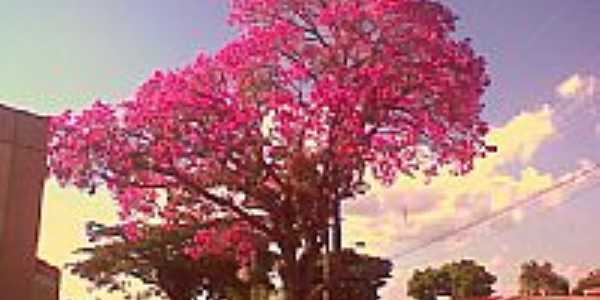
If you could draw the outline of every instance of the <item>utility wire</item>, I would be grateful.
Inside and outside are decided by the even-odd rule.
[[[392,260],[396,260],[426,248],[433,244],[446,240],[463,232],[488,222],[516,209],[531,203],[538,201],[545,195],[570,187],[570,186],[584,182],[597,173],[600,173],[600,163],[597,163],[592,166],[584,169],[571,176],[548,187],[537,191],[524,198],[513,203],[499,210],[476,219],[473,221],[428,239],[421,243],[404,251],[398,253],[390,257]]]
[[[491,232],[483,234],[488,238],[491,238],[501,234],[507,231],[515,228],[515,226],[509,226],[501,228],[492,228]],[[600,179],[600,172],[590,179],[587,183],[583,188],[584,189],[587,190],[591,188],[598,188],[598,185],[591,186],[595,184],[598,179]],[[412,262],[407,264],[401,265],[395,264],[395,267],[407,268],[411,268],[424,262],[429,261],[426,259],[424,260],[417,260],[421,262]],[[464,247],[468,247],[471,245],[465,245],[467,246],[455,247],[451,250],[447,250],[444,254],[444,256],[453,255],[458,251],[464,251]],[[573,198],[563,199],[560,203],[551,206],[553,207],[549,208],[553,210],[570,202],[574,200]],[[549,211],[546,211],[542,213],[549,213]],[[578,188],[578,191],[583,189],[579,188]],[[543,212],[539,212],[540,214]],[[471,242],[468,243],[471,244]]]
[[[391,256],[392,261],[400,258],[416,252],[438,242],[440,242],[487,222],[497,218],[522,206],[538,201],[543,196],[569,187],[576,184],[580,183],[579,180],[585,181],[586,180],[600,170],[600,163],[596,163],[591,166],[578,171],[573,175],[546,188],[537,191],[524,198],[513,203],[507,206],[502,209],[486,215],[466,224],[450,230],[426,240],[411,248]],[[553,119],[555,125],[560,126],[562,130],[571,130],[581,125],[582,119],[572,119],[572,114],[566,108],[571,99],[564,99],[550,106],[555,112]]]

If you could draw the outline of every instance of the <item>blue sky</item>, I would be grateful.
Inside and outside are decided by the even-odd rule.
[[[477,173],[459,182],[443,178],[429,186],[402,180],[389,191],[377,190],[368,197],[378,199],[361,199],[348,206],[348,227],[346,241],[368,239],[367,251],[389,256],[439,233],[494,211],[558,180],[590,161],[600,161],[600,45],[599,27],[600,1],[519,0],[444,0],[460,16],[458,35],[471,37],[477,51],[487,58],[493,83],[483,99],[486,104],[484,115],[496,128],[494,138],[501,147],[498,154]],[[227,9],[224,1],[210,0],[151,1],[147,0],[116,0],[94,1],[58,0],[50,2],[5,0],[0,11],[0,102],[43,114],[54,114],[66,109],[81,109],[99,97],[113,102],[126,97],[155,69],[174,68],[192,60],[199,51],[214,52],[236,33],[225,24]],[[390,290],[402,290],[410,269],[468,256],[488,263],[501,279],[497,289],[507,293],[514,292],[518,264],[529,258],[550,259],[567,276],[576,276],[600,265],[600,237],[594,231],[599,225],[600,204],[597,199],[600,189],[592,185],[551,196],[541,204],[515,212],[499,221],[430,247],[397,261],[397,275]],[[69,252],[82,245],[83,222],[90,218],[114,220],[114,210],[106,194],[92,200],[72,190],[61,190],[50,180],[46,194],[40,255],[59,266],[71,259]],[[64,282],[63,296],[86,300],[82,282],[68,276]],[[377,234],[359,229],[364,224],[376,225]],[[397,222],[404,210],[408,211],[410,223]],[[66,221],[57,211],[73,217]],[[465,191],[461,185],[474,185]]]

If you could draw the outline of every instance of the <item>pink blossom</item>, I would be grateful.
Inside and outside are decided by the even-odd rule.
[[[147,222],[149,218],[160,218],[167,228],[192,225],[217,219],[243,219],[245,226],[237,225],[225,230],[199,231],[187,247],[191,256],[228,251],[242,258],[250,257],[252,241],[245,240],[245,235],[259,231],[277,239],[291,230],[314,231],[325,225],[330,201],[348,200],[361,192],[365,173],[369,167],[380,181],[390,185],[401,174],[437,175],[444,165],[461,175],[473,169],[473,160],[495,150],[483,141],[489,127],[480,117],[482,95],[489,83],[485,60],[476,54],[469,43],[453,38],[455,17],[449,9],[433,0],[231,0],[230,22],[241,32],[239,36],[213,55],[200,54],[196,60],[180,69],[154,72],[137,90],[132,97],[114,105],[98,102],[80,113],[67,112],[52,119],[49,143],[49,168],[60,182],[93,192],[97,186],[104,185],[111,191],[121,210],[123,221]],[[267,135],[262,130],[268,118],[270,131]],[[252,208],[239,197],[253,201]],[[428,160],[418,159],[427,154]]]

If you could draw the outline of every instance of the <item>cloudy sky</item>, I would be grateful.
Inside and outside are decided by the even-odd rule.
[[[358,241],[366,241],[366,252],[393,257],[396,265],[395,276],[386,292],[388,299],[396,299],[413,269],[468,257],[482,262],[501,278],[495,289],[505,294],[515,293],[519,264],[530,258],[549,260],[555,264],[559,272],[573,279],[600,265],[600,237],[595,230],[600,224],[599,180],[592,178],[535,199],[524,206],[516,205],[535,193],[571,178],[600,160],[600,38],[598,34],[600,1],[520,0],[445,0],[460,17],[458,35],[472,37],[477,51],[487,57],[493,84],[486,94],[484,116],[495,127],[488,139],[499,147],[499,152],[477,163],[474,173],[462,178],[439,177],[426,186],[422,181],[402,179],[389,189],[373,184],[370,194],[345,206],[345,241],[350,245]],[[0,12],[0,102],[46,115],[84,107],[97,98],[113,101],[126,97],[154,70],[177,67],[191,60],[198,51],[214,52],[235,34],[224,22],[227,10],[224,1],[206,0],[152,1],[148,0],[127,0],[84,1],[72,0],[39,1],[4,0]],[[116,221],[115,210],[106,193],[90,198],[74,190],[62,190],[51,179],[46,187],[39,256],[58,266],[75,259],[69,252],[85,244],[83,223],[91,219],[106,222]],[[86,291],[87,284],[64,273],[62,299],[87,300],[94,297]],[[508,212],[468,230],[457,230],[504,211]],[[108,300],[121,298],[104,296]]]

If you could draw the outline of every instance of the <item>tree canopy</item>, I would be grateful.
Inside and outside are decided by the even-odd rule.
[[[118,227],[108,227],[91,221],[88,225],[88,233],[94,246],[77,249],[76,253],[84,255],[81,260],[67,265],[71,272],[91,282],[95,288],[105,289],[111,292],[118,291],[124,292],[129,298],[142,299],[150,299],[154,296],[161,295],[173,300],[193,300],[202,295],[208,300],[255,300],[252,295],[269,294],[275,290],[268,273],[277,262],[275,254],[264,248],[254,256],[250,266],[240,265],[233,253],[212,254],[194,258],[186,254],[180,246],[193,235],[194,230],[179,229],[171,231],[164,231],[154,225],[140,230],[147,232],[135,241],[128,241],[122,229]],[[345,249],[341,252],[331,254],[332,275],[335,279],[333,285],[331,299],[342,300],[352,300],[356,299],[373,300],[380,299],[377,292],[391,275],[392,265],[388,260],[357,253],[350,249]],[[144,290],[132,292],[128,289],[135,278],[149,287]],[[320,269],[316,273],[322,274],[324,260],[322,256],[318,263],[312,267]],[[313,284],[317,289],[325,284],[321,276]],[[314,293],[312,299],[321,299],[319,294]]]
[[[104,288],[111,292],[121,291],[133,296],[129,289],[132,279],[138,279],[149,288],[135,293],[135,297],[149,297],[162,294],[172,300],[192,300],[203,294],[210,300],[219,300],[226,296],[233,300],[249,300],[252,288],[272,289],[267,274],[274,262],[273,257],[265,247],[259,251],[251,268],[239,264],[235,254],[231,252],[221,252],[217,254],[207,254],[197,257],[188,256],[183,245],[192,238],[196,229],[186,229],[180,228],[166,232],[156,225],[138,229],[144,232],[140,239],[129,241],[120,227],[107,227],[90,221],[88,231],[94,246],[79,249],[75,252],[84,256],[81,260],[67,265],[71,272],[89,281],[97,288]]]
[[[492,286],[498,279],[483,267],[472,260],[462,260],[457,262],[446,263],[438,269],[429,267],[423,270],[416,270],[408,283],[408,295],[418,300],[429,300],[434,299],[440,295],[446,295],[451,296],[456,299],[462,299],[472,297],[491,296],[494,291]]]
[[[472,169],[474,159],[494,150],[483,141],[489,126],[479,117],[482,109],[481,97],[489,81],[483,58],[475,54],[468,40],[458,40],[453,35],[456,17],[447,7],[434,1],[408,0],[231,0],[229,22],[239,30],[239,36],[213,55],[200,54],[194,62],[175,70],[155,72],[131,97],[113,105],[99,102],[79,113],[67,112],[52,119],[49,164],[51,172],[60,182],[93,192],[99,186],[108,187],[120,208],[121,217],[132,240],[140,236],[136,229],[149,220],[158,220],[165,229],[227,218],[237,222],[228,236],[234,238],[243,227],[258,231],[277,245],[285,262],[280,272],[291,299],[299,300],[309,293],[303,282],[318,275],[303,272],[303,266],[313,265],[327,240],[328,220],[339,202],[359,195],[369,188],[364,178],[368,174],[389,185],[399,174],[435,176],[442,168],[460,176]],[[188,249],[191,256],[222,249],[218,232],[199,229]],[[238,243],[238,259],[245,260],[253,253],[252,243]]]
[[[340,300],[352,300],[356,299],[367,300],[375,300],[380,299],[377,291],[386,284],[386,280],[391,277],[392,263],[386,259],[365,255],[359,254],[349,249],[344,249],[342,252],[332,254],[332,274],[334,278],[331,290],[331,299]]]
[[[520,291],[519,291],[521,295],[542,295],[546,296],[555,295],[569,295],[569,283],[566,278],[554,272],[552,264],[549,262],[545,262],[541,264],[534,260],[532,260],[521,265],[521,273],[519,277]]]
[[[439,293],[441,289],[439,288],[443,285],[439,281],[440,277],[439,271],[429,267],[422,271],[417,269],[414,272],[411,278],[408,282],[408,290],[407,294],[412,297],[418,300],[434,300]]]

